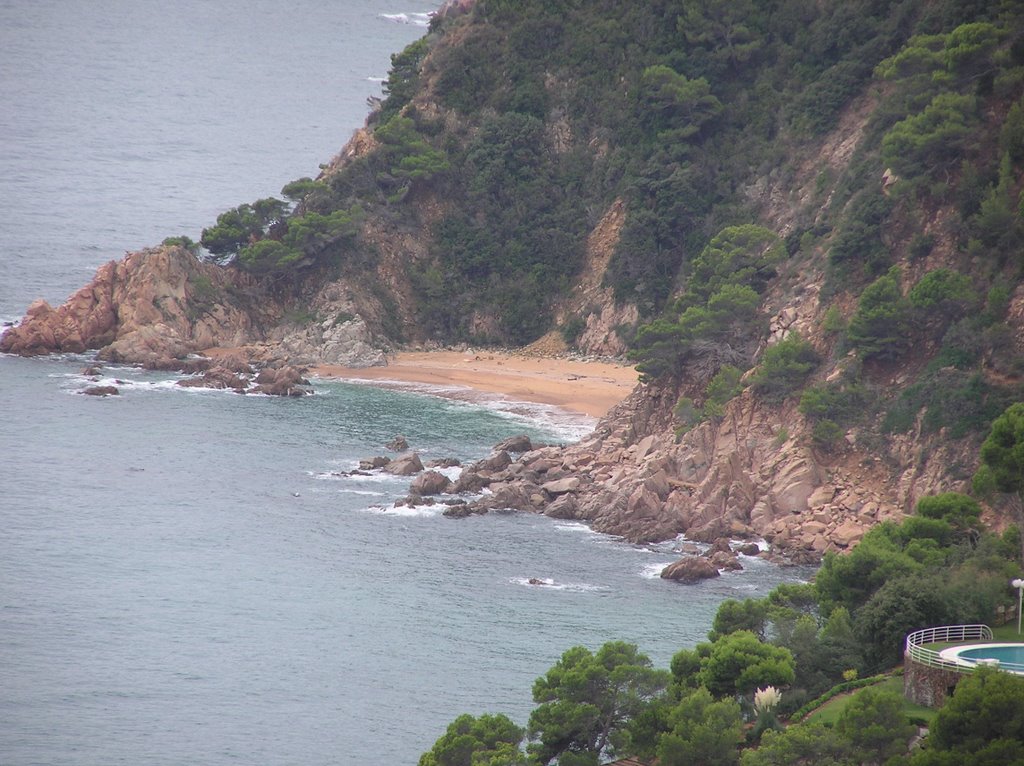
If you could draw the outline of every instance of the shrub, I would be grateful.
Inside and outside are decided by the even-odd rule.
[[[900,292],[898,267],[893,267],[888,273],[879,278],[865,289],[860,298],[857,309],[849,324],[847,338],[863,359],[891,360],[900,357],[909,345],[911,324],[910,305]]]
[[[864,190],[852,200],[842,225],[829,252],[830,263],[841,273],[851,273],[853,264],[860,265],[865,273],[875,275],[884,270],[891,261],[888,249],[882,240],[882,226],[890,215],[893,205],[892,200],[876,190]]]
[[[703,408],[703,415],[705,419],[720,418],[723,414],[725,404],[744,389],[740,381],[743,373],[739,368],[731,365],[723,365],[711,380],[705,391],[706,397]]]
[[[941,93],[933,98],[931,102],[922,112],[898,122],[884,137],[882,143],[882,160],[899,175],[906,178],[935,177],[960,163],[964,146],[975,131],[977,120],[977,102],[975,96],[952,93]]]
[[[870,410],[870,397],[868,391],[860,384],[845,385],[834,383],[827,383],[806,388],[801,394],[799,409],[802,414],[814,420],[828,419],[837,423],[851,423],[857,421]]]
[[[769,402],[780,402],[796,390],[806,379],[820,361],[820,357],[809,342],[802,339],[798,333],[794,332],[788,338],[765,350],[758,370],[752,378],[752,388],[757,395]]]
[[[831,451],[844,437],[844,430],[837,424],[833,421],[828,419],[822,419],[815,423],[812,429],[812,440],[815,445],[821,449],[827,451]]]

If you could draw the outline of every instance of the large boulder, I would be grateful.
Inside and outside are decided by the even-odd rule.
[[[528,435],[517,435],[504,440],[496,445],[493,449],[497,452],[505,451],[511,453],[519,453],[528,452],[533,450],[533,445]]]
[[[384,465],[382,470],[387,473],[397,475],[408,476],[416,474],[424,470],[423,464],[419,456],[416,452],[407,452],[399,455]]]
[[[501,471],[509,467],[512,463],[510,455],[505,451],[500,451],[474,464],[473,468],[479,471],[481,470],[493,473]]]
[[[111,395],[119,395],[119,389],[114,386],[92,386],[83,390],[82,393],[86,395],[103,397]]]
[[[427,496],[438,495],[448,490],[451,486],[452,482],[447,476],[436,471],[431,470],[419,474],[412,482],[410,486],[410,492],[416,495]]]
[[[580,479],[574,476],[564,478],[544,483],[541,488],[547,493],[554,497],[579,490],[581,483]]]
[[[214,367],[206,372],[201,376],[188,378],[178,381],[177,385],[181,387],[192,388],[228,389],[243,392],[248,388],[248,381],[235,373],[220,367]]]
[[[263,369],[256,378],[257,385],[252,392],[278,396],[302,396],[313,392],[303,386],[309,386],[309,381],[303,377],[303,371],[293,366],[285,366],[275,369]]]
[[[686,557],[667,566],[661,572],[661,578],[689,584],[719,576],[719,572],[712,562],[707,559],[698,557]]]

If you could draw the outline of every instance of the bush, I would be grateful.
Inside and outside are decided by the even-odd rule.
[[[848,340],[864,359],[892,360],[901,356],[910,344],[911,316],[909,303],[900,292],[898,268],[893,267],[887,274],[879,278],[865,289],[860,298],[857,309],[850,322],[847,335]]]
[[[764,400],[777,403],[783,400],[801,386],[820,361],[820,357],[809,342],[802,339],[798,333],[794,332],[784,340],[765,350],[760,365],[751,382],[753,391]]]
[[[963,148],[975,132],[977,123],[977,101],[975,96],[952,93],[941,93],[933,98],[931,102],[922,112],[898,122],[884,137],[882,143],[882,161],[900,176],[909,179],[923,177],[934,178],[960,164]]]
[[[850,424],[863,418],[871,409],[869,392],[860,384],[845,385],[836,383],[827,383],[806,388],[801,394],[799,409],[802,414],[814,420],[828,419],[838,424]]]
[[[891,213],[893,205],[892,200],[873,188],[860,193],[852,200],[842,225],[829,252],[830,263],[839,274],[856,273],[852,266],[858,265],[865,274],[876,275],[885,270],[891,261],[888,249],[882,240],[882,228]]]
[[[743,373],[739,368],[731,365],[723,365],[711,380],[705,391],[706,397],[703,408],[703,417],[708,420],[722,417],[724,410],[724,404],[743,391],[743,387],[740,381]]]
[[[841,441],[845,434],[844,430],[837,424],[833,421],[828,419],[822,419],[815,423],[812,429],[812,442],[819,448],[826,451],[830,451],[836,447]]]

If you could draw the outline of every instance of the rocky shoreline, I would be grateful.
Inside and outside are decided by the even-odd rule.
[[[333,304],[327,295],[319,307],[320,321],[305,317],[290,319],[285,306],[262,284],[245,272],[204,262],[183,246],[161,246],[127,254],[121,261],[112,261],[100,267],[92,280],[56,309],[40,299],[29,307],[22,322],[0,335],[0,352],[26,356],[96,350],[98,360],[173,369],[188,357],[215,348],[235,348],[248,364],[265,367],[341,364],[357,367],[385,364],[387,358],[360,315],[342,310],[349,306],[341,296]]]
[[[460,493],[490,491],[473,501],[451,503],[450,515],[515,509],[588,522],[598,531],[636,542],[664,541],[683,533],[697,541],[764,538],[774,554],[799,563],[816,563],[825,552],[848,550],[875,523],[901,517],[921,495],[942,487],[940,453],[922,469],[911,461],[901,475],[850,445],[845,455],[821,457],[801,435],[808,430],[794,404],[767,407],[746,391],[728,404],[722,417],[704,422],[681,435],[671,415],[684,383],[640,385],[600,421],[593,432],[576,444],[516,450],[507,446],[466,469],[456,485],[439,490],[455,499]],[[0,352],[28,355],[96,349],[99,360],[191,373],[182,384],[294,396],[307,392],[306,367],[330,358],[351,367],[387,363],[359,315],[342,312],[346,300],[337,285],[321,289],[318,318],[289,322],[284,307],[256,281],[238,270],[202,262],[183,247],[167,246],[134,253],[100,268],[94,280],[56,310],[41,301],[31,306],[23,322],[0,336]],[[209,358],[197,356],[218,346],[233,348]],[[411,502],[420,502],[431,493],[414,490]]]

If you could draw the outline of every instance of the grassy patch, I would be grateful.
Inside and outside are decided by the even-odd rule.
[[[828,725],[834,725],[851,700],[863,689],[857,689],[847,694],[842,694],[831,699],[816,710],[807,718],[807,722],[816,722]],[[936,710],[904,700],[903,709],[908,718],[929,721],[936,715]],[[901,676],[892,676],[886,678],[878,683],[864,688],[874,688],[903,694],[903,680]]]
[[[1024,634],[1018,633],[1016,621],[1001,626],[992,628],[994,640],[1001,642],[1024,642]]]

